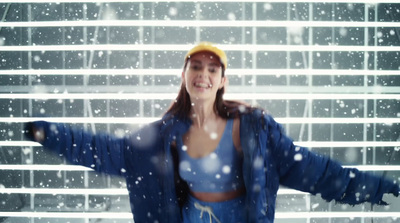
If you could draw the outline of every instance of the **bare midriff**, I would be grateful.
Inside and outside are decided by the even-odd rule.
[[[209,202],[221,202],[231,200],[241,196],[245,194],[245,188],[240,188],[242,189],[225,192],[195,192],[191,191],[191,195],[197,199],[202,201]]]

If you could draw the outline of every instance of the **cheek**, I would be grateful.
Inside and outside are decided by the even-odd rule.
[[[191,79],[190,74],[186,73],[183,77],[183,78],[182,82],[183,84],[186,88],[190,87]]]
[[[213,83],[216,84],[220,84],[222,82],[222,78],[220,76],[217,76],[213,77]]]
[[[186,83],[189,77],[189,76],[187,72],[186,72],[182,74],[182,82],[185,83]]]

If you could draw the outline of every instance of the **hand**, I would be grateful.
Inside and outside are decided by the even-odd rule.
[[[34,127],[33,126],[33,130],[32,128],[33,132],[34,140],[40,143],[44,141],[45,137],[45,133],[43,129],[44,128],[40,128],[38,129]]]

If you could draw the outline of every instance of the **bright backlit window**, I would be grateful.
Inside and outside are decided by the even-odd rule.
[[[23,137],[23,123],[38,119],[83,126],[93,132],[106,131],[121,137],[134,131],[140,126],[160,118],[175,98],[179,89],[184,55],[198,41],[214,42],[227,52],[229,62],[227,73],[229,81],[225,98],[243,100],[266,109],[281,123],[296,143],[333,158],[348,166],[353,166],[398,180],[400,169],[398,151],[400,147],[400,4],[396,1],[339,1],[335,2],[301,1],[202,1],[75,1],[59,0],[55,1],[25,1],[21,3],[0,0],[0,221],[5,217],[11,222],[53,222],[57,219],[66,219],[70,222],[91,222],[99,218],[104,222],[133,222],[124,180],[94,173],[86,168],[69,165],[64,160],[45,151],[39,144],[28,141]],[[276,222],[362,222],[366,219],[375,218],[385,223],[400,217],[400,201],[388,197],[390,208],[376,207],[372,213],[368,204],[352,207],[323,201],[320,197],[280,188],[277,201]]]

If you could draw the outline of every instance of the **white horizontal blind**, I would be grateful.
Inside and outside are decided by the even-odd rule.
[[[26,141],[22,136],[23,123],[38,119],[82,125],[95,132],[106,131],[119,136],[129,134],[139,126],[158,119],[174,99],[179,88],[183,57],[193,44],[200,41],[213,41],[227,52],[229,63],[227,73],[229,80],[226,98],[243,100],[265,108],[281,123],[296,143],[338,160],[346,165],[381,174],[385,171],[388,177],[397,180],[400,170],[395,148],[399,148],[400,98],[400,4],[396,1],[339,1],[323,3],[316,1],[217,1],[71,1],[22,1],[16,2],[0,0],[0,134],[0,195],[3,202],[0,206],[0,217],[8,217],[8,222],[91,222],[100,218],[104,222],[133,222],[123,179],[98,175],[86,168],[73,166],[43,150],[38,143]],[[276,222],[367,222],[372,218],[377,222],[391,222],[400,216],[399,201],[389,197],[390,207],[376,207],[372,213],[368,205],[352,207],[326,202],[315,196],[283,188],[278,193]]]

